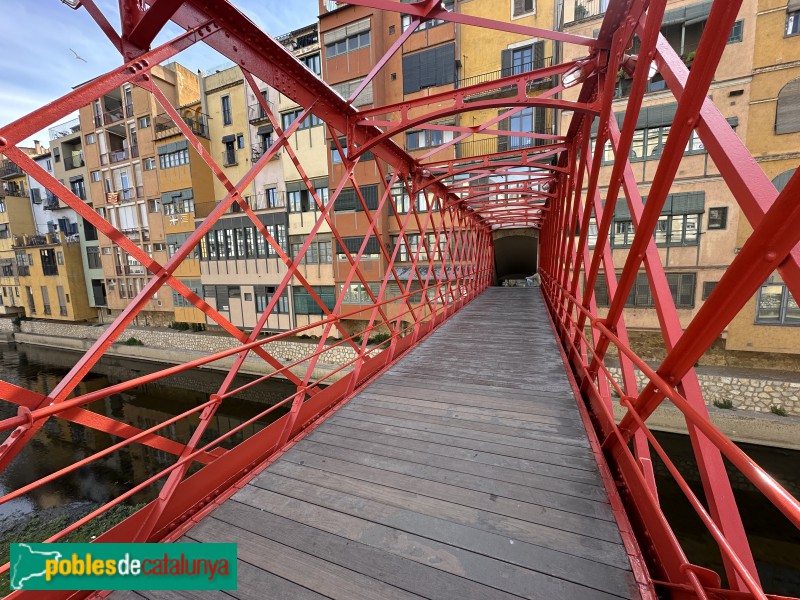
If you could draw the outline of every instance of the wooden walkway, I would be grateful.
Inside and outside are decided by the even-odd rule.
[[[490,288],[193,529],[185,541],[238,543],[239,589],[231,592],[139,592],[147,598],[210,597],[301,600],[332,599],[590,599],[638,597],[630,565],[537,289]]]

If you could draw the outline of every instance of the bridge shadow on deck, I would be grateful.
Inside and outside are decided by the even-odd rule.
[[[147,598],[224,597],[283,599],[393,599],[630,598],[638,597],[629,562],[560,357],[538,289],[490,288],[188,533],[185,541],[238,543],[239,589],[231,592],[137,592]]]

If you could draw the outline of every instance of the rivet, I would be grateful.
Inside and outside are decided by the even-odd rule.
[[[765,258],[768,262],[772,262],[775,261],[778,257],[776,252],[774,251],[769,251],[765,254]]]
[[[7,146],[8,143],[5,137],[0,137],[0,147],[4,147]]]

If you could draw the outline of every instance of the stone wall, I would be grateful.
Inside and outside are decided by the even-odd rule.
[[[13,319],[9,318],[0,318],[0,333],[13,333],[17,330],[13,323]]]
[[[722,403],[729,401],[733,404],[733,408],[761,412],[771,412],[772,406],[784,409],[787,415],[800,416],[800,383],[796,382],[769,378],[759,378],[743,376],[698,373],[698,379],[707,404]],[[611,373],[618,382],[622,379],[621,372],[618,367],[608,367]],[[646,379],[645,375],[637,370],[636,374],[641,388]]]
[[[186,351],[200,355],[205,355],[230,349],[239,345],[238,341],[227,335],[219,335],[207,332],[195,333],[172,330],[167,328],[143,328],[130,326],[118,338],[119,343],[134,338],[142,342],[145,347],[166,349],[172,351]],[[32,320],[21,322],[20,327],[22,333],[43,338],[61,338],[85,340],[97,340],[109,325],[83,325]],[[284,363],[296,362],[315,352],[317,343],[313,341],[277,340],[264,345],[268,352]],[[325,352],[320,358],[320,364],[340,366],[354,359],[356,355],[352,347],[342,344]],[[134,349],[139,346],[129,346]],[[31,339],[25,336],[25,340]]]

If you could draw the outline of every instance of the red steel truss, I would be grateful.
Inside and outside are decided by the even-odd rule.
[[[773,270],[778,269],[794,297],[800,300],[800,175],[795,175],[779,195],[706,94],[742,0],[715,0],[690,73],[659,32],[667,0],[611,0],[597,39],[449,12],[438,1],[350,0],[350,4],[409,14],[413,21],[347,101],[343,99],[225,0],[121,0],[119,33],[92,0],[64,1],[73,9],[87,11],[120,54],[124,64],[0,130],[0,151],[150,271],[150,281],[48,396],[0,381],[1,398],[18,406],[18,416],[0,421],[7,436],[0,446],[0,468],[6,468],[49,419],[60,419],[113,435],[119,442],[0,498],[0,505],[129,445],[142,444],[173,455],[176,461],[49,539],[59,540],[145,488],[160,489],[155,500],[99,537],[97,541],[173,541],[329,412],[493,283],[495,229],[538,228],[542,290],[580,401],[585,403],[625,506],[616,506],[622,524],[630,522],[634,531],[622,531],[639,583],[660,586],[677,597],[765,597],[722,459],[727,458],[795,527],[800,527],[800,503],[711,424],[693,366]],[[128,81],[151,93],[228,192],[171,259],[161,265],[16,147],[25,139]],[[351,103],[420,24],[434,18],[469,27],[486,27],[585,47],[586,58],[386,106],[357,110]],[[691,323],[682,329],[652,234],[692,131],[696,131],[754,231]],[[240,181],[231,182],[150,77],[150,69],[201,41],[239,65],[278,137]],[[288,269],[253,331],[243,332],[173,275],[218,219],[236,203]],[[159,289],[167,285],[241,343],[234,348],[75,397],[75,388]],[[228,357],[235,357],[234,366],[209,401],[145,430],[86,410],[90,402]],[[296,257],[288,256],[249,207],[242,194],[277,151],[286,151],[316,204],[318,217]],[[653,60],[679,105],[645,206],[627,157]],[[729,587],[722,590],[720,575],[689,562],[660,507],[649,453],[660,457],[721,550]],[[313,239],[327,224],[350,265],[340,285],[362,282],[372,304],[345,312],[343,293],[332,308],[325,304],[298,268]],[[311,112],[324,122],[343,159],[344,175],[326,199],[320,198],[288,140]],[[622,308],[643,263],[668,353],[656,370],[630,350]],[[378,216],[394,201],[389,189],[397,183],[428,210],[389,211],[406,248],[413,248],[410,277],[403,281],[396,265],[401,244],[389,248],[376,236],[386,268],[377,294],[370,288],[361,263],[370,237],[379,230]],[[666,399],[683,413],[702,478],[704,500],[695,495],[646,425],[649,416]],[[281,375],[296,386],[296,392],[208,443],[201,442],[219,405],[246,388]],[[488,108],[506,110],[503,119],[530,106],[571,111],[571,124],[562,135],[501,130],[501,116],[471,127],[436,124],[439,119]],[[303,286],[324,314],[314,323],[264,338],[262,332],[283,290],[293,282]],[[341,190],[352,185],[369,226],[357,252],[348,251],[330,213]],[[443,160],[435,156],[476,134],[507,135],[530,140],[524,147],[486,155]],[[608,233],[621,191],[637,232],[621,271],[615,270]],[[622,130],[612,116],[615,81],[635,33],[641,44]],[[454,139],[414,160],[392,140],[410,128],[453,131]],[[322,337],[307,357],[285,365],[270,353],[269,343],[321,327]],[[384,185],[377,208],[371,211],[358,187],[356,167],[367,150],[373,154]],[[304,111],[285,131],[259,92],[258,79],[302,105]],[[268,363],[275,371],[236,389],[234,379],[251,352]],[[353,359],[326,376],[315,377],[315,368],[331,350],[345,345],[353,349]],[[158,431],[185,418],[199,421],[190,439],[175,442]],[[603,148],[608,141],[616,158],[604,198],[598,188]],[[224,442],[277,410],[281,417],[228,450]],[[603,277],[611,300],[607,316],[598,317],[593,284]],[[154,49],[150,44],[170,19],[186,32]],[[615,381],[604,360],[612,344],[618,353],[623,381]],[[561,82],[544,92],[531,93],[531,83],[553,77]],[[368,345],[370,332],[388,330],[391,337],[378,347]],[[577,102],[561,98],[565,85],[582,84]],[[617,423],[612,412],[612,394],[618,396],[626,415]],[[589,222],[596,215],[597,239],[593,250],[588,244]],[[355,334],[344,323],[355,318],[366,325]],[[589,134],[594,120],[599,124],[593,148]],[[646,375],[647,385],[639,387],[634,369]],[[409,243],[410,234],[419,234],[419,244]],[[502,98],[488,97],[502,87]]]

